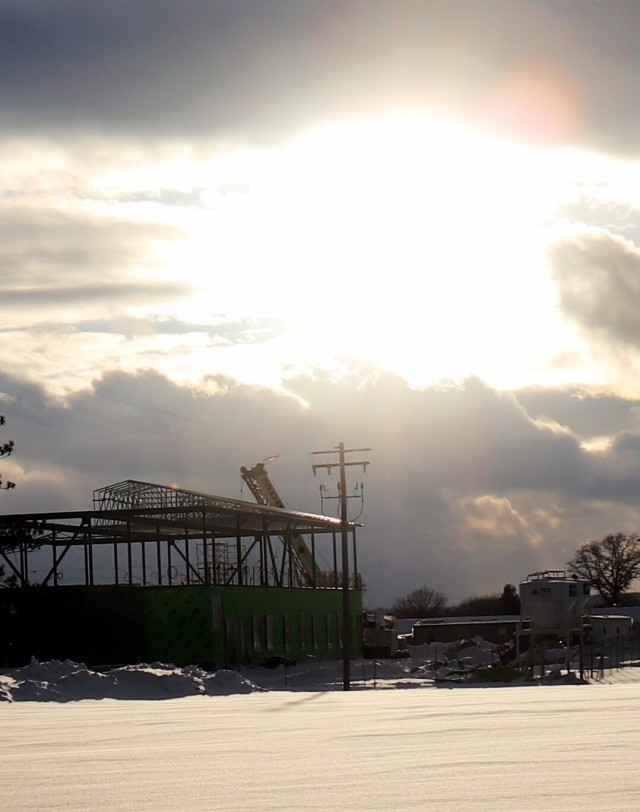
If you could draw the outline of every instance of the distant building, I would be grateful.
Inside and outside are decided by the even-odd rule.
[[[568,639],[572,634],[579,633],[588,607],[590,595],[590,582],[568,575],[563,571],[544,571],[531,574],[519,585],[522,618],[530,621],[532,636],[562,636]]]
[[[511,641],[520,624],[520,615],[507,615],[503,616],[473,617],[450,617],[421,619],[414,621],[410,635],[401,635],[401,645],[421,645],[435,642],[448,643],[463,639],[471,639],[477,636],[498,645]]]

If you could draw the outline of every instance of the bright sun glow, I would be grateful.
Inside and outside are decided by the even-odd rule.
[[[496,386],[519,384],[529,370],[549,359],[551,336],[564,329],[567,350],[575,349],[576,338],[561,326],[553,306],[553,290],[544,272],[544,247],[556,213],[553,206],[566,194],[561,167],[576,155],[529,147],[496,140],[440,120],[401,115],[316,130],[282,149],[237,151],[215,160],[201,178],[209,211],[182,216],[190,237],[190,251],[182,257],[185,279],[201,288],[197,300],[188,303],[189,318],[211,319],[212,313],[247,313],[284,318],[294,325],[288,350],[293,363],[304,365],[343,354],[361,357],[394,370],[418,384],[477,373]]]
[[[478,368],[482,354],[497,360],[505,352],[506,336],[513,328],[510,313],[519,297],[545,296],[545,290],[530,290],[527,263],[537,259],[531,253],[537,249],[531,228],[539,176],[534,165],[536,156],[503,144],[498,144],[438,122],[400,118],[312,134],[293,147],[279,176],[282,209],[289,205],[288,219],[297,238],[296,254],[306,254],[317,269],[326,308],[333,308],[336,341],[375,359],[418,368],[426,377],[454,376]],[[526,255],[522,245],[528,244],[528,260],[514,259]]]
[[[622,190],[629,171],[575,151],[533,147],[499,140],[443,120],[415,115],[397,115],[320,128],[276,149],[220,146],[165,148],[146,155],[121,145],[114,160],[81,150],[74,157],[45,144],[28,152],[16,145],[16,188],[25,172],[34,192],[21,203],[35,206],[55,197],[71,177],[85,178],[84,164],[101,167],[91,174],[91,189],[81,184],[63,202],[85,216],[137,223],[151,236],[130,275],[143,283],[191,286],[195,291],[129,303],[124,309],[105,301],[102,317],[131,319],[132,341],[105,333],[76,335],[75,344],[100,340],[102,353],[127,370],[154,363],[174,380],[197,382],[209,372],[223,372],[243,380],[278,386],[284,369],[306,371],[315,364],[333,368],[341,356],[395,371],[417,386],[476,374],[495,387],[509,387],[585,376],[583,343],[555,309],[555,291],[546,271],[545,249],[557,229],[562,206],[579,201],[587,182],[593,200],[612,192],[603,177]],[[74,369],[82,380],[94,373],[83,349],[65,361],[67,378]],[[148,321],[162,318],[178,324],[177,330],[156,330]],[[253,316],[257,325],[254,337],[243,329]],[[274,324],[273,332],[260,335],[261,324]]]

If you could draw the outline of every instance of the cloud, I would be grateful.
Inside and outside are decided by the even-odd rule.
[[[74,333],[114,333],[124,335],[130,338],[135,336],[158,335],[178,336],[197,333],[206,335],[211,342],[218,344],[251,344],[271,341],[287,329],[287,323],[281,319],[265,317],[246,318],[235,321],[227,321],[219,317],[206,323],[188,321],[175,318],[153,316],[149,318],[126,317],[100,320],[88,320],[76,322],[73,326]],[[147,304],[160,299],[166,294],[173,295],[190,291],[188,287],[181,288],[176,285],[154,285],[149,286],[150,294],[144,299]],[[54,333],[61,331],[68,332],[68,326],[54,323],[42,325],[39,329]],[[134,291],[129,287],[125,287],[122,292],[132,299]],[[144,285],[133,286],[139,288],[143,295],[147,289]]]
[[[179,230],[159,223],[144,223],[120,220],[104,215],[98,219],[87,214],[67,214],[56,210],[14,206],[4,210],[0,222],[0,264],[5,292],[40,286],[64,286],[80,284],[89,276],[112,280],[128,279],[135,270],[146,264],[157,270],[158,263],[150,249],[156,243],[177,238]]]
[[[203,207],[202,194],[203,189],[180,190],[161,188],[162,189],[144,190],[136,191],[119,196],[119,202],[138,202],[145,203],[149,202],[158,203],[170,206],[188,206]]]
[[[554,280],[557,286],[560,308],[595,340],[635,350],[640,349],[640,320],[638,316],[637,303],[640,297],[640,251],[635,244],[604,229],[577,227],[549,248],[549,260]]]
[[[177,296],[193,292],[193,288],[176,284],[141,283],[119,284],[95,284],[75,285],[71,287],[46,287],[5,290],[2,294],[3,302],[13,308],[20,307],[28,308],[31,312],[33,308],[43,307],[49,310],[57,304],[71,305],[79,303],[88,304],[106,302],[111,306],[120,302],[128,305],[141,304],[148,305],[164,299],[173,299]]]
[[[600,182],[596,187],[587,188],[583,194],[579,183],[575,184],[578,195],[572,203],[560,207],[561,214],[571,223],[583,223],[588,227],[602,228],[614,234],[620,235],[637,243],[640,239],[640,228],[637,222],[638,209],[633,201],[625,201],[625,189],[619,184],[615,187],[615,193],[609,183]]]
[[[298,378],[290,382],[292,396],[218,377],[209,378],[207,392],[174,383],[156,372],[106,373],[90,387],[60,401],[16,377],[1,375],[2,413],[7,416],[6,437],[16,440],[14,456],[3,461],[2,472],[19,486],[2,500],[4,512],[89,508],[93,489],[131,478],[251,500],[239,477],[239,469],[278,454],[268,470],[288,506],[320,513],[320,484],[335,496],[337,474],[312,473],[313,451],[335,449],[341,440],[350,448],[372,450],[349,455],[350,460],[369,460],[367,471],[348,469],[350,495],[364,483],[364,503],[349,501],[352,517],[362,509],[358,564],[369,589],[365,600],[372,605],[387,604],[423,582],[446,593],[453,602],[471,594],[494,592],[538,569],[561,569],[582,540],[638,527],[637,491],[640,486],[640,436],[632,428],[637,402],[629,402],[628,430],[597,453],[582,448],[577,433],[533,420],[514,394],[497,393],[474,379],[459,387],[413,390],[394,376],[331,382],[326,379]],[[620,403],[604,398],[601,409],[613,411],[609,426],[623,423]],[[324,502],[325,511],[331,512],[336,503]]]
[[[163,279],[160,249],[179,234],[178,230],[161,224],[128,222],[105,216],[98,219],[84,214],[67,214],[50,209],[36,210],[29,207],[17,207],[4,211],[0,223],[0,267],[2,271],[1,295],[5,308],[3,331],[29,331],[32,337],[49,326],[52,332],[73,330],[75,324],[99,315],[116,320],[135,308],[143,308],[148,311],[166,302],[175,302],[193,295],[195,287],[182,280]],[[28,343],[20,342],[22,351],[28,348]]]
[[[637,409],[628,399],[582,385],[578,385],[548,388],[540,386],[518,390],[517,399],[531,417],[543,421],[553,421],[567,428],[582,440],[587,441],[603,437],[610,437],[638,425],[638,421],[635,413]]]

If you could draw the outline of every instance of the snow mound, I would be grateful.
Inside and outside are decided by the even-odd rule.
[[[93,671],[83,664],[66,660],[41,663],[34,661],[29,665],[4,671],[0,676],[0,701],[44,701],[65,702],[86,699],[101,699],[108,698],[136,700],[152,700],[176,698],[195,695],[212,696],[225,696],[235,694],[244,694],[265,690],[234,671],[224,670],[211,673],[196,666],[181,668],[171,664],[156,663],[114,668],[105,672]]]
[[[16,701],[67,702],[85,699],[153,700],[198,696],[208,697],[236,695],[267,691],[316,692],[341,691],[344,687],[343,663],[340,659],[325,661],[310,657],[295,660],[276,657],[254,666],[208,671],[196,665],[181,667],[168,663],[156,662],[93,670],[84,664],[66,660],[40,663],[34,660],[27,666],[0,671],[0,703]],[[569,675],[562,674],[564,662],[552,663],[550,672],[536,675],[535,679],[518,672],[516,661],[502,662],[501,648],[479,637],[471,639],[409,647],[410,658],[351,660],[349,687],[354,690],[453,687],[499,687],[507,685],[575,683],[580,664],[572,661]],[[548,659],[566,661],[566,652],[561,651]],[[634,669],[640,677],[640,668]]]

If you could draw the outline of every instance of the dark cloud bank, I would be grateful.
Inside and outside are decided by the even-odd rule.
[[[571,139],[605,149],[636,152],[639,101],[637,36],[640,8],[635,0],[600,2],[585,0],[416,0],[373,2],[369,0],[158,0],[113,0],[108,3],[87,3],[82,0],[5,2],[0,9],[0,63],[5,80],[0,89],[4,131],[89,131],[161,138],[240,135],[252,138],[278,138],[294,128],[341,117],[400,107],[431,107],[465,117],[497,121],[507,108],[517,107],[509,125],[524,135],[523,126],[532,130],[559,106],[576,114],[567,134]]]
[[[561,568],[580,542],[621,529],[638,529],[637,493],[640,487],[640,433],[635,419],[639,403],[608,397],[574,397],[572,391],[499,393],[474,378],[457,387],[415,391],[392,375],[338,382],[303,377],[289,383],[296,398],[216,378],[216,393],[207,395],[175,385],[156,373],[127,374],[114,372],[97,381],[92,390],[73,395],[66,405],[50,400],[41,389],[3,375],[0,381],[9,432],[16,444],[11,473],[19,487],[3,495],[3,512],[88,508],[93,489],[129,478],[179,485],[196,490],[252,499],[241,487],[239,468],[278,454],[269,470],[290,507],[320,512],[319,479],[313,479],[310,451],[332,449],[341,441],[351,448],[371,447],[371,465],[364,478],[353,468],[352,484],[361,479],[365,483],[364,526],[360,533],[360,566],[369,588],[367,600],[372,605],[385,604],[424,582],[458,600],[467,595],[495,591],[539,568]],[[602,451],[586,451],[580,444],[586,415],[595,412],[613,442]],[[325,483],[335,488],[335,475]]]

